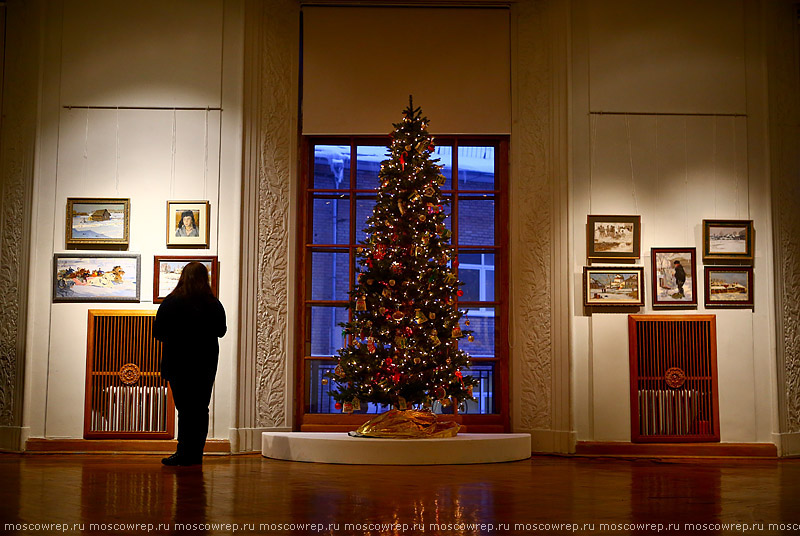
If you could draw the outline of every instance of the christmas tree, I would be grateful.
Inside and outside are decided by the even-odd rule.
[[[442,196],[441,187],[446,182],[434,153],[433,139],[427,132],[427,120],[410,100],[401,123],[394,124],[388,159],[381,163],[376,205],[365,229],[368,238],[361,243],[358,252],[359,273],[356,285],[350,295],[351,321],[343,325],[348,344],[339,350],[336,369],[327,375],[337,385],[331,391],[337,407],[345,412],[359,411],[362,403],[393,405],[397,409],[430,409],[436,399],[446,406],[451,403],[474,399],[472,392],[476,379],[461,372],[469,366],[469,355],[458,346],[459,338],[473,336],[459,324],[463,313],[456,306],[460,283],[455,272],[457,265],[450,242],[451,232],[446,228],[444,207],[449,201]]]

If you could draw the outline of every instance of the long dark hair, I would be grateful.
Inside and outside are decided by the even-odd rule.
[[[191,216],[192,222],[193,227],[197,227],[197,224],[192,210],[184,210],[181,215],[179,222],[179,228],[185,228],[183,218],[187,216]]]
[[[186,296],[209,295],[213,294],[209,282],[209,275],[208,270],[205,265],[199,262],[193,261],[184,266],[179,280],[175,288],[169,295],[182,296]]]

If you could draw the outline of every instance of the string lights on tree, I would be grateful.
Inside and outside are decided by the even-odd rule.
[[[449,204],[440,191],[445,182],[438,159],[433,157],[434,143],[427,130],[428,121],[410,99],[401,122],[394,124],[388,159],[381,163],[376,205],[365,229],[367,237],[357,250],[359,268],[357,281],[350,295],[351,320],[343,325],[347,345],[339,350],[335,370],[324,375],[334,383],[331,390],[337,408],[346,413],[360,410],[363,403],[390,405],[399,410],[431,408],[435,400],[444,406],[474,399],[473,394],[476,379],[462,372],[470,366],[469,355],[458,347],[460,338],[472,337],[467,321],[461,326],[462,313],[457,306],[460,283],[446,222],[445,205]]]

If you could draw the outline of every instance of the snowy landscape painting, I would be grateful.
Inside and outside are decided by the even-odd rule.
[[[600,268],[584,267],[584,306],[644,306],[643,291],[643,267],[604,267]]]
[[[607,216],[589,215],[587,222],[587,258],[592,259],[612,258],[621,259],[635,259],[640,257],[640,216]]]
[[[752,237],[753,229],[751,220],[703,220],[704,259],[752,259],[753,243]]]
[[[66,245],[83,244],[127,244],[129,233],[129,199],[104,199],[68,198],[67,202]]]
[[[153,303],[159,303],[174,290],[180,278],[183,268],[189,263],[195,261],[204,264],[208,270],[209,274],[209,283],[215,296],[218,294],[218,261],[216,256],[154,256],[154,286]]]
[[[140,256],[135,254],[55,254],[53,264],[53,302],[75,301],[90,302],[121,301],[138,303],[140,294]]]
[[[653,306],[697,306],[695,248],[651,248]]]
[[[747,266],[743,267],[705,267],[705,306],[710,307],[714,306],[721,307],[750,307],[754,305],[753,288],[753,267]]]

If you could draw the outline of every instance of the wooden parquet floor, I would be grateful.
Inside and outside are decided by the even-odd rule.
[[[159,455],[36,455],[0,454],[0,534],[363,534],[656,534],[661,523],[661,534],[800,534],[800,459],[770,460],[715,459],[674,460],[626,459],[543,456],[512,463],[463,466],[348,466],[275,461],[257,455],[207,456],[203,468],[162,468]]]

